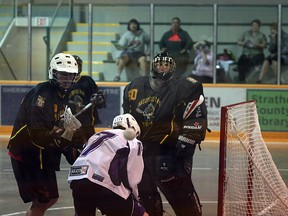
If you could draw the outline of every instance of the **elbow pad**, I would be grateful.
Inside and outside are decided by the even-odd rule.
[[[205,138],[206,131],[207,125],[207,121],[204,119],[193,119],[185,121],[184,126],[183,124],[182,134],[178,136],[178,141],[176,145],[176,150],[175,154],[177,158],[178,157],[184,158],[188,156],[193,156],[194,154],[196,144],[200,144]]]
[[[183,134],[179,135],[178,140],[191,144],[200,144],[205,138],[207,126],[207,122],[206,119],[190,119],[185,121],[183,126],[182,133]]]

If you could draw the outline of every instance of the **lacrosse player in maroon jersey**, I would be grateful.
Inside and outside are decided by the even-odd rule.
[[[138,185],[142,177],[144,166],[142,155],[143,149],[142,143],[137,139],[140,134],[140,128],[137,122],[131,114],[122,114],[117,116],[113,119],[112,128],[96,133],[89,139],[80,155],[71,167],[68,178],[72,192],[76,214],[78,216],[96,216],[96,209],[99,209],[103,215],[112,216],[147,216],[145,210],[139,202]]]
[[[49,81],[40,83],[30,90],[23,100],[18,111],[8,146],[8,154],[10,155],[12,166],[22,200],[26,203],[31,202],[31,205],[25,214],[28,216],[42,216],[49,207],[56,203],[59,196],[56,175],[56,171],[59,171],[61,154],[65,155],[69,163],[73,163],[77,156],[72,145],[79,143],[81,139],[74,139],[73,134],[77,135],[77,131],[81,127],[81,123],[72,114],[71,109],[67,107],[69,101],[68,94],[69,90],[73,84],[78,73],[78,66],[76,61],[71,54],[58,53],[51,59],[49,69]],[[62,120],[64,115],[64,122]]]
[[[139,139],[142,141],[144,149],[143,154],[145,167],[142,180],[139,185],[139,190],[140,200],[149,215],[158,216],[163,215],[163,208],[161,198],[157,188],[162,192],[172,207],[177,216],[185,216],[189,215],[198,216],[202,215],[201,205],[191,179],[192,160],[196,145],[201,143],[205,138],[207,126],[207,110],[203,94],[203,88],[201,83],[189,77],[174,78],[173,75],[176,67],[175,62],[169,53],[164,51],[153,58],[151,75],[148,77],[141,77],[134,80],[127,85],[124,90],[123,108],[125,113],[131,113],[138,122],[141,129],[141,135]]]

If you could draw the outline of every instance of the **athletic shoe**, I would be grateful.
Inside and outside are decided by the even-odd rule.
[[[113,81],[117,82],[120,81],[121,77],[120,79],[120,76],[115,76],[113,80]]]

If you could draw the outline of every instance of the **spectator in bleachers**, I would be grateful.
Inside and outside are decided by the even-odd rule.
[[[147,61],[146,56],[150,54],[150,36],[140,27],[140,23],[135,19],[131,19],[128,23],[127,29],[128,31],[124,33],[117,44],[116,48],[122,51],[116,56],[117,68],[117,74],[114,79],[114,81],[120,81],[121,74],[125,66],[126,66],[132,63],[138,63],[141,71],[141,75],[143,76],[147,75]]]
[[[238,45],[243,47],[243,49],[242,54],[238,60],[237,69],[238,67],[239,77],[239,81],[242,83],[246,83],[246,76],[249,71],[254,68],[258,66],[262,65],[263,62],[265,57],[264,55],[264,51],[262,51],[266,48],[267,44],[267,40],[265,34],[260,31],[261,23],[260,19],[256,19],[251,22],[251,29],[243,33],[239,40],[238,41]]]
[[[181,28],[181,22],[180,18],[176,17],[175,16],[172,20],[171,25],[171,29],[163,34],[162,38],[161,38],[159,46],[161,51],[169,51],[171,54],[176,63],[176,70],[174,75],[175,77],[180,76],[186,72],[188,64],[189,64],[189,51],[190,51],[192,47],[193,41],[189,34]]]
[[[277,40],[278,42],[278,24],[274,22],[270,25],[270,34],[269,36],[270,40],[269,44],[269,48],[268,48],[270,53],[266,58],[263,63],[259,76],[257,83],[262,83],[262,80],[265,74],[267,73],[271,65],[271,68],[275,75],[277,74],[278,69],[277,65],[278,59],[277,51],[278,45]],[[288,63],[288,34],[282,30],[281,33],[281,56],[280,60],[282,65],[287,65]]]
[[[205,40],[203,41],[199,41],[193,45],[193,47],[196,53],[196,56],[194,60],[194,63],[191,76],[195,79],[203,83],[213,83],[213,54],[210,50],[211,43]]]

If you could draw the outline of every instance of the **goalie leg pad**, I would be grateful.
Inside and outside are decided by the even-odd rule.
[[[158,216],[163,216],[163,206],[161,197],[159,192],[157,190],[155,193],[151,194],[145,194],[141,196],[140,195],[140,200],[144,207],[146,211],[149,215]]]
[[[162,200],[159,192],[158,191],[157,187],[154,182],[151,178],[150,173],[144,171],[143,175],[142,180],[139,185],[139,195],[141,204],[143,205],[146,211],[149,215],[158,216],[163,216],[163,209]]]
[[[201,204],[198,196],[192,183],[190,175],[174,178],[169,185],[162,184],[159,188],[166,198],[176,214],[177,215],[185,215],[202,216],[202,208],[201,210],[202,205]]]

